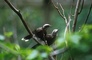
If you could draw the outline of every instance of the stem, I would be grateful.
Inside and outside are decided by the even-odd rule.
[[[78,15],[78,13],[81,0],[78,0],[76,6],[74,17],[74,20],[72,28],[73,30],[71,31],[75,32],[76,26],[77,21],[79,13]]]

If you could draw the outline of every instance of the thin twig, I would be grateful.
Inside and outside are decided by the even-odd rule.
[[[87,22],[91,11],[92,5],[92,4],[91,4],[87,15],[86,19],[84,23],[85,25]]]
[[[36,39],[38,38],[34,37],[34,35],[27,25],[27,24],[23,18],[22,15],[19,10],[15,8],[9,0],[4,0],[14,12],[18,15],[22,22],[29,34],[33,36],[33,38],[37,43],[43,45]]]
[[[66,25],[64,33],[64,40],[65,38],[66,39],[66,35],[68,31],[70,24],[71,20],[70,15],[68,19],[69,19],[69,20]],[[65,40],[66,48],[68,46],[67,41]]]
[[[81,1],[82,0],[77,0],[76,9],[75,8],[74,20],[72,28],[72,31],[75,32],[77,20],[78,18],[79,13],[78,15],[79,8]]]
[[[62,12],[66,25],[67,23],[67,18],[66,18],[63,6],[60,4],[59,3],[61,10],[62,8]]]
[[[84,4],[84,0],[82,2],[82,3],[81,7],[78,13],[79,14],[82,12]]]
[[[51,1],[53,5],[56,9],[61,17],[64,19],[65,23],[66,23],[65,19],[63,15],[60,11],[58,7],[56,6],[52,0]]]
[[[91,3],[88,13],[83,25],[79,31],[83,31],[82,30],[87,22],[90,14],[91,12],[92,7],[92,3]]]

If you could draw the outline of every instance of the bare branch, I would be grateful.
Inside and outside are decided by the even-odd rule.
[[[88,13],[83,25],[79,31],[83,31],[82,30],[87,22],[90,14],[91,12],[92,7],[92,3],[91,3]]]
[[[64,13],[64,9],[60,3],[59,2],[60,8],[61,8],[63,13],[61,14],[66,15]]]
[[[63,14],[62,12],[66,25],[67,23],[67,19],[65,15],[64,9],[60,3],[59,6],[60,4],[60,9],[61,7]]]
[[[22,22],[29,34],[33,36],[33,38],[37,43],[42,45],[37,39],[29,28],[27,24],[23,18],[22,15],[19,10],[15,8],[9,0],[4,0],[14,12],[18,15]]]
[[[74,20],[72,28],[72,31],[75,32],[76,26],[78,15],[79,8],[81,1],[82,0],[77,0],[76,9],[75,8]]]
[[[84,0],[82,2],[82,3],[81,7],[78,13],[79,14],[82,12],[84,3]]]
[[[64,19],[65,23],[66,23],[65,19],[63,15],[60,11],[58,7],[56,6],[52,0],[51,1],[53,5],[56,9],[61,17]]]
[[[72,17],[68,16],[68,21],[65,28],[64,35],[64,39],[66,39],[66,35],[68,31],[69,33],[70,22],[71,22],[71,18]],[[66,48],[68,46],[67,41],[68,40],[65,40]]]
[[[84,23],[85,25],[87,23],[91,10],[92,6],[92,2],[91,4],[88,12],[86,19]]]

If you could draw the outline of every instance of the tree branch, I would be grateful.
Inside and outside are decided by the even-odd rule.
[[[64,33],[64,39],[66,39],[66,34],[69,33],[69,29],[71,20],[71,18],[72,17],[68,16],[68,21],[65,28]],[[67,41],[68,40],[65,40],[66,48],[68,46]]]
[[[90,14],[91,12],[92,6],[92,2],[89,9],[89,10],[87,14],[87,16],[85,20],[83,25],[79,31],[83,31],[82,30],[87,22]]]
[[[22,15],[19,10],[15,8],[9,0],[4,0],[14,12],[18,15],[22,22],[24,26],[28,32],[29,34],[33,36],[33,38],[37,43],[42,45],[37,39],[32,32],[27,25],[27,24],[23,18]]]
[[[91,10],[92,6],[92,3],[91,3],[87,16],[84,23],[85,25],[87,23]]]
[[[79,14],[82,12],[84,3],[84,0],[82,2],[82,3],[81,7],[78,13]]]
[[[62,12],[66,25],[67,23],[67,19],[65,15],[64,9],[60,3],[59,6],[60,4],[60,9],[61,7],[63,14]]]
[[[60,11],[58,7],[56,6],[52,0],[51,1],[52,3],[55,8],[58,12],[60,16],[64,19],[65,23],[67,23],[67,21],[66,21],[64,16],[63,15]],[[62,9],[62,8],[61,7],[61,9]]]
[[[78,15],[79,8],[81,1],[82,0],[77,0],[76,9],[75,8],[74,20],[72,28],[72,31],[75,32],[77,20],[79,13]]]

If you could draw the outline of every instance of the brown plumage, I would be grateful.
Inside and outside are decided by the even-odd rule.
[[[58,29],[54,29],[51,34],[47,34],[46,36],[47,44],[49,45],[53,44],[55,40],[57,35]]]
[[[50,24],[44,24],[43,26],[38,28],[33,31],[33,35],[34,33],[36,37],[39,38],[45,42],[46,42],[45,39],[45,35],[46,37],[47,31],[46,33],[47,28],[51,26]],[[32,35],[28,35],[23,38],[21,39],[23,40],[27,40],[32,38]]]
[[[47,41],[48,46],[52,45],[55,41],[57,36],[58,29],[54,29],[51,34],[47,34],[45,37],[45,38]],[[32,47],[33,49],[37,47],[38,46],[40,45],[38,44],[37,44]]]

